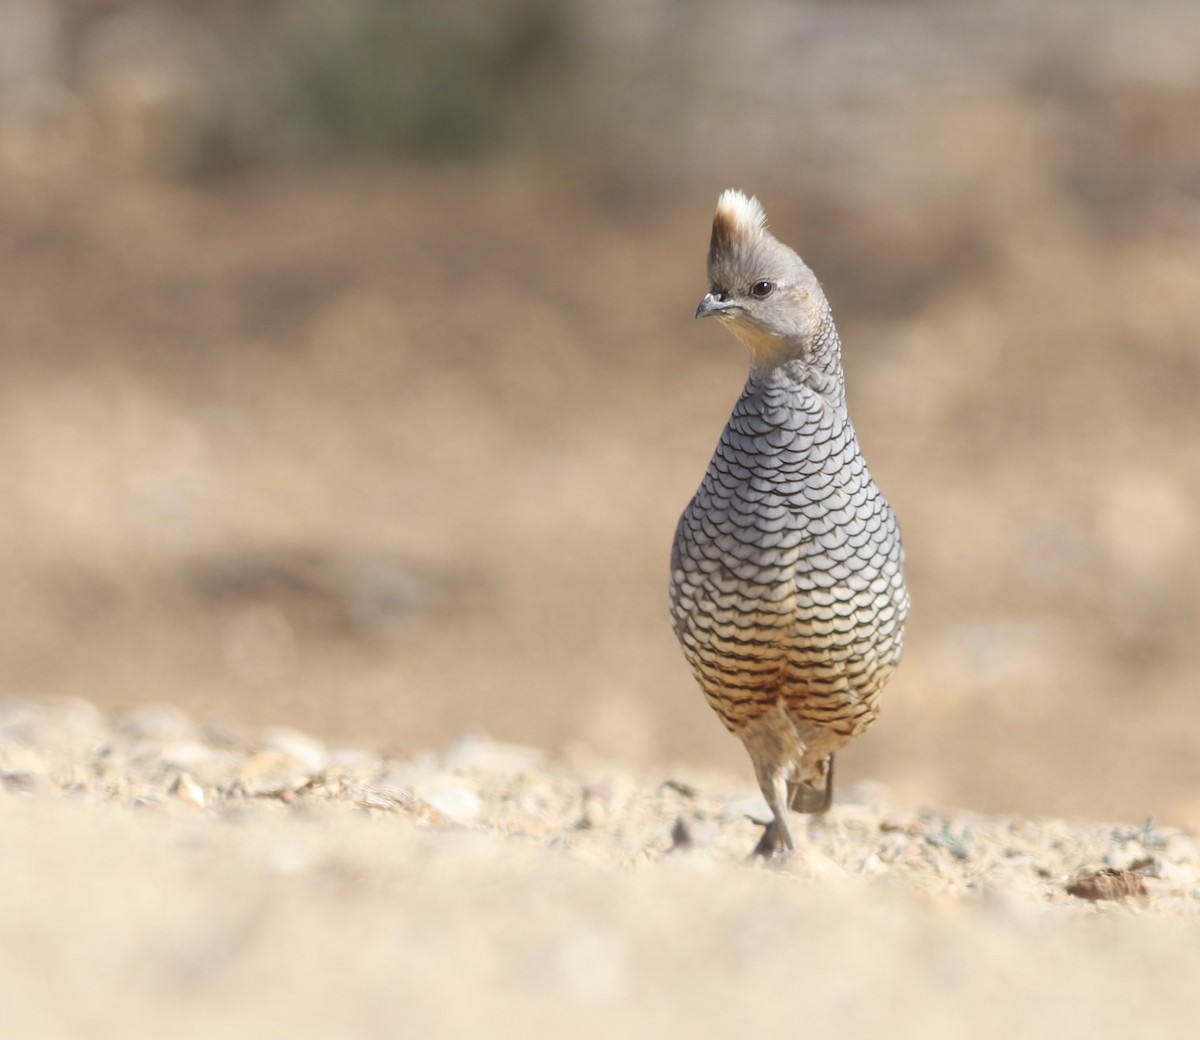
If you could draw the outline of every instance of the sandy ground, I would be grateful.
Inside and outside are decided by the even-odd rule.
[[[1168,827],[1094,825],[891,809],[869,790],[848,791],[788,863],[772,868],[745,862],[765,806],[735,778],[680,772],[637,772],[600,762],[569,766],[528,748],[474,739],[414,759],[386,759],[286,730],[251,732],[196,725],[176,709],[148,708],[109,719],[84,702],[0,705],[0,826],[8,852],[0,863],[0,987],[6,1031],[40,1038],[131,1035],[352,1037],[721,1036],[750,1034],[943,1037],[1187,1035],[1200,1013],[1195,932],[1200,901],[1200,855],[1193,837]],[[1068,894],[1072,881],[1107,871],[1108,901]]]

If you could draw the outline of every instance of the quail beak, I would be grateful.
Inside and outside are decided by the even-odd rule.
[[[701,300],[694,316],[698,318],[726,313],[736,308],[737,304],[731,300],[719,298],[712,293],[708,293]]]

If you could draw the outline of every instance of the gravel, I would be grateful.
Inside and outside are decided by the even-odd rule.
[[[107,718],[86,702],[0,703],[0,821],[7,854],[0,865],[0,914],[9,938],[0,950],[0,986],[10,1024],[39,1037],[148,1035],[361,1036],[721,1035],[755,1029],[881,1030],[900,1036],[1117,1035],[1134,1029],[1166,1035],[1200,1009],[1193,985],[1200,959],[1194,936],[1200,909],[1200,857],[1194,835],[1141,820],[1122,824],[1025,819],[893,806],[875,785],[851,790],[826,818],[811,820],[801,851],[777,867],[746,861],[766,807],[736,779],[680,771],[638,774],[614,764],[564,762],[476,736],[410,759],[387,758],[284,729],[256,732],[196,723],[167,707]]]

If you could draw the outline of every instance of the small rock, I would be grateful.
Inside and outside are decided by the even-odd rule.
[[[867,875],[880,875],[888,872],[888,866],[877,853],[872,853],[863,860],[859,868],[860,873]]]
[[[480,797],[476,792],[464,786],[455,784],[443,784],[433,788],[423,796],[422,800],[454,822],[462,824],[470,824],[475,822],[481,814],[482,804]]]
[[[672,845],[669,851],[686,850],[712,847],[717,839],[717,833],[714,827],[706,821],[679,816],[674,823],[671,833]]]
[[[581,815],[577,825],[582,829],[605,829],[611,825],[615,816],[612,792],[608,785],[601,783],[584,784],[581,793]]]
[[[353,785],[350,789],[350,796],[354,803],[362,808],[394,811],[411,809],[418,801],[408,789],[385,783],[365,781]]]
[[[1149,894],[1143,876],[1133,871],[1106,867],[1081,873],[1066,885],[1067,894],[1091,901],[1118,901],[1130,898],[1146,898]]]
[[[192,770],[207,763],[213,756],[213,749],[206,744],[196,740],[189,739],[171,743],[163,748],[161,756],[164,763],[186,770]]]
[[[920,835],[922,831],[921,825],[916,821],[910,818],[903,818],[894,813],[887,813],[879,821],[878,828],[881,833],[899,833],[911,837]]]
[[[184,802],[199,808],[205,808],[206,798],[203,790],[197,782],[187,773],[181,773],[170,787],[170,792]]]
[[[691,849],[695,843],[690,828],[686,819],[680,815],[676,820],[672,828],[671,835],[672,842],[671,851]]]
[[[289,755],[274,749],[265,749],[254,755],[243,764],[238,777],[242,789],[250,796],[265,796],[293,793],[310,781],[312,775],[300,766],[298,762]]]
[[[363,748],[355,747],[336,747],[330,753],[330,764],[337,767],[351,769],[369,764],[374,760],[375,756]]]
[[[191,733],[192,724],[187,714],[180,709],[169,705],[147,705],[128,712],[116,721],[116,728],[136,738],[164,741],[171,740],[180,740]]]
[[[23,774],[46,775],[50,770],[44,753],[32,747],[19,744],[0,748],[0,774]]]
[[[37,795],[49,793],[53,786],[47,777],[41,773],[24,770],[8,771],[0,773],[0,786],[8,793]]]
[[[86,737],[90,738],[103,731],[106,725],[106,720],[99,710],[89,702],[80,699],[72,698],[62,704],[59,716],[56,721],[58,728],[76,737]]]
[[[687,799],[695,799],[698,795],[698,791],[696,787],[683,781],[674,779],[668,779],[661,785],[663,789],[670,790]]]
[[[475,735],[464,735],[451,744],[443,756],[445,765],[451,769],[474,769],[482,772],[501,773],[517,773],[534,768],[543,761],[545,755],[538,749],[520,745],[499,743],[485,736]]]
[[[321,741],[295,730],[285,727],[274,727],[263,732],[262,743],[264,748],[276,751],[290,758],[311,776],[321,772],[329,766],[330,756],[327,748]]]

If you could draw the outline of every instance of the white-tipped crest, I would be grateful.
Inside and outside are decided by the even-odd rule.
[[[766,230],[767,218],[763,207],[756,197],[749,197],[738,189],[726,189],[719,197],[717,205],[717,218],[725,223],[734,237],[749,237],[754,236]]]

